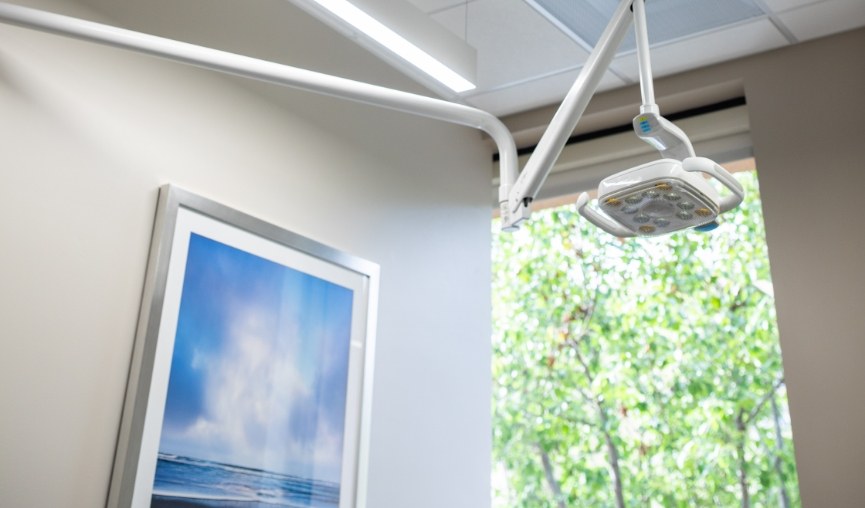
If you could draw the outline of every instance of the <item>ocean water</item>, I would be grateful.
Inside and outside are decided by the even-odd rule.
[[[159,453],[153,491],[154,501],[170,499],[183,502],[185,506],[217,506],[316,508],[339,508],[340,484],[307,479],[299,477],[179,456]]]

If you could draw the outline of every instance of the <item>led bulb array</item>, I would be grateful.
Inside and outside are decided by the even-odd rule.
[[[600,206],[605,213],[635,233],[642,236],[656,236],[681,229],[698,226],[714,221],[719,214],[718,205],[687,182],[682,180],[668,178],[648,182],[643,185],[626,188],[619,192],[600,197]]]

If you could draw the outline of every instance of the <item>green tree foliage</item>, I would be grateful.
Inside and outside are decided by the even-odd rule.
[[[760,201],[754,172],[737,174],[749,196],[739,209],[724,216],[722,226],[710,234],[689,231],[651,239],[618,240],[580,219],[573,206],[540,211],[516,234],[494,234],[494,359],[494,504],[498,507],[701,507],[800,506]]]

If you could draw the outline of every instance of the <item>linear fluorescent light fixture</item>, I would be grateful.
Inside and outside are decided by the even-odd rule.
[[[423,50],[377,20],[347,0],[312,0],[317,4],[346,23],[350,25],[428,75],[457,93],[467,92],[475,88],[474,84]]]

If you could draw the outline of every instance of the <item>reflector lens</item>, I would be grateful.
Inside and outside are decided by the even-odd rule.
[[[600,207],[614,220],[634,233],[641,236],[654,236],[685,229],[696,227],[711,221],[719,214],[718,206],[712,199],[686,180],[681,180],[674,177],[663,178],[638,184],[631,182],[631,186],[623,188],[618,192],[609,192],[599,196]]]

